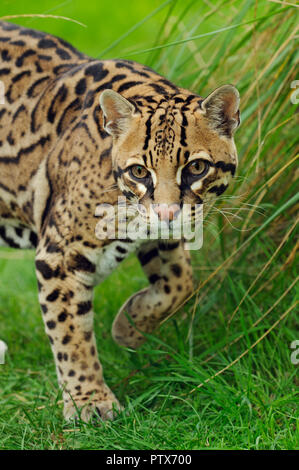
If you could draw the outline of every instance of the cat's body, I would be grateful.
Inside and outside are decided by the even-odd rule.
[[[128,236],[123,239],[101,239],[95,235],[98,219],[95,215],[97,206],[104,204],[116,206],[119,196],[125,196],[130,204],[143,203],[148,216],[151,204],[156,204],[155,214],[162,220],[174,220],[183,204],[200,204],[209,197],[223,193],[235,171],[237,158],[232,133],[239,123],[238,94],[234,87],[227,85],[213,92],[206,100],[174,85],[145,66],[133,62],[112,60],[96,61],[78,52],[66,42],[47,34],[0,22],[0,81],[4,95],[0,105],[0,245],[24,248],[36,248],[36,268],[42,312],[55,359],[59,381],[64,388],[65,416],[69,418],[75,414],[74,400],[79,407],[88,404],[83,410],[82,417],[87,420],[96,409],[103,418],[111,417],[112,403],[119,404],[104,382],[93,332],[92,287],[102,280],[132,251],[136,251],[150,282],[149,287],[131,297],[119,313],[113,325],[113,336],[121,344],[136,348],[143,340],[142,331],[151,332],[162,319],[176,309],[192,291],[192,274],[188,254],[181,240],[136,241]]]

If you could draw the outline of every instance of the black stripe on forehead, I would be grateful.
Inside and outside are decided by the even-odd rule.
[[[180,144],[185,147],[187,146],[186,139],[186,133],[185,129],[188,125],[188,122],[186,117],[184,113],[182,113],[182,122],[181,129]]]
[[[153,114],[151,113],[145,124],[146,128],[146,135],[144,143],[143,150],[146,150],[148,147],[149,142],[151,135],[151,121]]]
[[[153,168],[153,157],[152,152],[150,149],[149,153],[151,165]]]

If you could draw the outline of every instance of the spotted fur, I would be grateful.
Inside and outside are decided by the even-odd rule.
[[[39,299],[46,330],[54,355],[59,383],[63,389],[65,418],[69,419],[76,414],[76,407],[83,407],[81,417],[87,421],[95,411],[104,419],[113,417],[112,408],[121,406],[104,381],[93,329],[93,287],[104,279],[130,252],[136,252],[149,281],[149,286],[131,297],[121,309],[113,323],[112,334],[118,343],[136,349],[144,340],[143,332],[152,332],[166,316],[176,309],[192,291],[192,274],[189,255],[182,240],[140,242],[130,239],[101,240],[96,237],[96,206],[105,203],[115,205],[119,196],[125,196],[131,205],[142,203],[148,212],[151,204],[157,205],[157,215],[162,218],[161,204],[169,204],[172,218],[184,203],[201,204],[223,193],[236,170],[237,156],[232,134],[239,123],[238,91],[231,84],[220,87],[205,99],[173,84],[144,65],[124,60],[97,61],[83,54],[63,40],[48,34],[0,21],[0,77],[5,89],[4,104],[0,104],[0,244],[16,248],[35,248]],[[141,179],[132,174],[134,164],[145,169],[147,176]],[[203,166],[204,171],[198,176],[189,171],[194,162]]]

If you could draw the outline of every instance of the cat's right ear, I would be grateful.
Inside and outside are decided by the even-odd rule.
[[[115,137],[119,136],[125,133],[129,130],[130,123],[135,113],[135,108],[133,104],[118,93],[112,90],[108,89],[108,90],[103,91],[99,99],[101,108],[103,112],[104,118],[104,128],[106,132]]]
[[[232,85],[223,85],[215,90],[202,101],[201,108],[203,113],[207,119],[210,126],[218,132],[221,136],[232,137],[235,131],[240,124],[240,112],[239,110],[240,98],[238,90]]]

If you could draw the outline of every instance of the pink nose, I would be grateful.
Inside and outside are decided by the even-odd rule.
[[[180,206],[177,204],[169,204],[171,205],[163,204],[159,204],[154,206],[154,210],[158,215],[159,219],[163,221],[171,221],[175,219],[179,213],[180,211]]]

